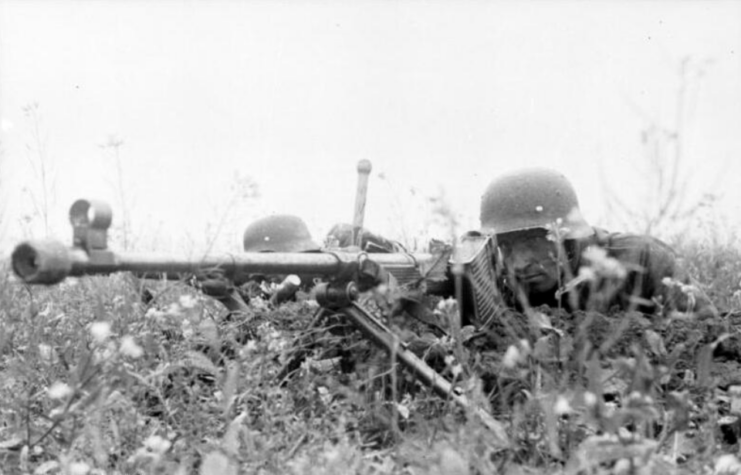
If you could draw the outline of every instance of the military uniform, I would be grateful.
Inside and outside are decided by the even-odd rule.
[[[496,286],[508,306],[520,309],[545,305],[573,310],[595,310],[604,312],[614,309],[667,314],[673,311],[692,312],[700,316],[715,315],[717,311],[704,293],[693,283],[670,246],[651,236],[609,232],[590,226],[581,214],[575,190],[564,175],[550,169],[532,168],[505,174],[492,181],[482,196],[480,212],[481,229],[471,234],[495,236],[499,253],[491,257],[498,276]],[[508,252],[509,247],[516,247],[529,239],[537,242],[531,246],[540,255],[522,257],[522,252],[515,250]],[[452,277],[434,293],[455,296],[454,281]],[[464,314],[471,303],[463,301]],[[389,244],[387,251],[395,250]]]
[[[532,168],[505,174],[491,182],[482,197],[480,218],[483,233],[495,234],[499,242],[516,241],[526,234],[543,230],[561,261],[557,276],[558,285],[535,289],[524,286],[529,292],[522,293],[512,269],[504,268],[499,286],[508,303],[516,307],[544,305],[559,306],[569,309],[588,309],[607,311],[613,308],[640,311],[646,313],[693,312],[702,316],[716,314],[715,308],[703,292],[690,279],[671,247],[658,239],[647,235],[612,233],[590,226],[581,214],[575,190],[564,175],[550,169]]]
[[[583,309],[606,311],[616,308],[622,310],[634,310],[649,314],[656,313],[668,314],[673,311],[692,312],[702,317],[715,315],[717,311],[705,294],[694,284],[686,271],[682,269],[675,251],[665,243],[651,236],[610,232],[594,227],[594,233],[588,237],[563,242],[574,287],[566,290],[569,283],[564,279],[561,293],[557,287],[545,292],[535,292],[528,295],[527,305],[533,306],[546,305],[553,307],[559,306],[568,310]],[[580,269],[591,269],[593,265],[585,256],[585,250],[596,247],[605,251],[605,258],[614,260],[624,270],[618,275],[593,275]],[[506,272],[502,272],[499,287],[505,300],[510,306],[521,309],[524,305],[508,285]]]

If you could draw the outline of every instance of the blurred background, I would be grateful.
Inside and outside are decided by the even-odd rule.
[[[352,221],[358,160],[373,162],[365,223],[369,229],[419,248],[431,237],[446,239],[478,226],[479,198],[494,176],[522,166],[549,166],[566,173],[577,189],[585,216],[593,224],[615,230],[647,232],[666,238],[718,239],[736,235],[741,217],[741,2],[662,2],[575,1],[477,2],[103,1],[99,2],[4,0],[0,5],[0,251],[6,256],[17,241],[34,236],[72,239],[67,214],[72,201],[82,197],[108,200],[114,209],[113,249],[193,251],[239,251],[245,225],[270,213],[292,213],[303,217],[318,240],[336,223]]]

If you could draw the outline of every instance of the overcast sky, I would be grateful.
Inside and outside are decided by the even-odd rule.
[[[575,183],[586,217],[595,224],[612,225],[604,206],[605,185],[634,206],[643,206],[647,149],[641,142],[641,132],[652,125],[674,130],[682,60],[687,58],[683,139],[684,175],[692,180],[692,197],[711,192],[723,197],[717,207],[736,224],[741,214],[741,90],[741,2],[700,1],[604,2],[379,2],[0,1],[0,117],[2,121],[1,191],[4,207],[4,244],[23,235],[17,218],[31,211],[29,194],[40,196],[40,186],[29,165],[40,156],[32,119],[23,108],[36,102],[40,138],[56,184],[51,204],[53,233],[68,241],[67,209],[77,197],[96,197],[109,200],[120,218],[115,161],[110,150],[99,147],[113,137],[120,139],[125,195],[134,227],[148,245],[178,245],[184,233],[196,246],[225,212],[236,176],[251,177],[260,186],[260,201],[236,204],[223,228],[236,237],[251,219],[273,212],[291,212],[303,217],[316,235],[324,234],[333,223],[352,220],[357,160],[368,159],[373,163],[365,225],[395,238],[422,234],[430,210],[423,198],[444,192],[462,231],[477,226],[479,199],[487,183],[499,173],[527,165],[549,166],[561,170]]]

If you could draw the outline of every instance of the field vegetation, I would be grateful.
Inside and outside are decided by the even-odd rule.
[[[183,282],[144,281],[127,274],[69,279],[55,287],[25,286],[14,278],[5,265],[0,276],[0,458],[1,473],[68,474],[220,474],[241,473],[478,474],[501,473],[628,474],[741,473],[741,463],[736,455],[741,447],[741,342],[737,328],[741,318],[741,259],[739,241],[678,243],[689,267],[722,313],[718,318],[703,319],[685,313],[658,317],[629,312],[567,314],[556,309],[538,308],[523,314],[505,310],[494,327],[482,334],[457,329],[458,308],[454,301],[425,296],[423,303],[448,335],[433,331],[407,313],[390,311],[403,293],[368,292],[362,302],[388,322],[400,337],[504,425],[508,440],[497,438],[478,418],[435,395],[338,317],[314,321],[318,306],[308,292],[276,308],[259,298],[251,299],[249,315],[231,316],[217,303]]]

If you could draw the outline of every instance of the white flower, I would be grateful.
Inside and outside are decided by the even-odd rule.
[[[587,391],[583,394],[584,402],[587,406],[592,407],[596,405],[597,403],[597,396],[592,392]]]
[[[90,332],[93,337],[98,344],[102,343],[111,335],[111,330],[110,323],[106,322],[93,322],[90,326]]]
[[[521,339],[519,343],[520,344],[520,348],[523,353],[525,356],[529,355],[531,351],[531,347],[529,341],[526,339]]]
[[[559,395],[554,405],[554,411],[556,415],[560,416],[568,414],[572,412],[571,406],[568,400],[563,395]]]
[[[167,451],[171,447],[171,442],[164,438],[156,435],[152,435],[145,440],[144,443],[145,448],[149,451],[160,455]]]
[[[55,399],[62,399],[72,394],[73,390],[66,383],[60,382],[55,382],[49,387],[47,391],[50,398]]]
[[[580,267],[578,273],[578,277],[584,280],[591,281],[596,281],[597,279],[597,275],[594,269],[590,267]]]
[[[329,392],[327,388],[323,386],[318,386],[317,391],[321,400],[325,405],[329,405],[331,403],[332,397]]]
[[[462,373],[463,372],[462,365],[458,364],[456,364],[451,367],[451,372],[455,378],[458,378]]]
[[[56,358],[55,350],[49,345],[42,343],[38,345],[39,355],[41,360],[46,363],[52,363]]]
[[[738,474],[741,470],[741,463],[734,455],[730,454],[724,454],[719,457],[716,461],[714,471],[713,473],[716,475],[725,474]]]
[[[246,357],[248,356],[253,352],[257,350],[257,345],[255,341],[253,340],[249,340],[240,350],[240,357]]]
[[[673,279],[669,277],[664,277],[661,282],[662,282],[662,284],[669,287],[674,285],[678,283]]]
[[[624,266],[616,259],[607,255],[607,251],[601,247],[595,246],[589,246],[583,253],[583,257],[590,262],[591,265],[597,274],[602,276],[621,279],[626,277],[627,272]]]
[[[457,307],[458,307],[457,300],[453,298],[446,298],[448,299],[440,300],[438,303],[435,310],[435,314],[440,315],[451,315],[456,314],[458,310]]]
[[[71,475],[87,475],[91,469],[89,465],[83,462],[73,462],[68,465],[67,472]]]
[[[400,415],[403,420],[408,420],[410,416],[410,411],[408,407],[400,403],[396,403],[397,413],[398,411],[399,417]]]
[[[152,307],[153,308],[149,308],[145,314],[146,319],[147,318],[159,318],[165,315],[165,313],[157,309]]]
[[[132,336],[128,335],[121,338],[120,348],[120,352],[125,355],[135,359],[141,357],[143,354],[143,349],[137,344]]]
[[[177,303],[174,303],[174,302],[170,304],[165,312],[165,313],[173,316],[177,316],[181,314],[181,310],[182,310],[181,306]]]
[[[502,364],[508,368],[514,368],[519,362],[521,358],[521,354],[519,349],[514,345],[510,345],[507,350],[502,360]]]
[[[181,327],[182,335],[185,339],[189,339],[194,336],[194,332],[195,332],[193,327],[188,319],[184,319],[181,323]]]
[[[179,299],[179,305],[184,308],[186,309],[190,309],[195,307],[197,303],[197,299],[191,295],[181,295]]]

